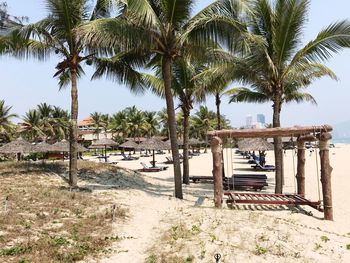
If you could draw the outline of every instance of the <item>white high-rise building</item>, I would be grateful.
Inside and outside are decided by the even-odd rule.
[[[253,124],[253,119],[252,115],[247,115],[246,118],[246,128],[252,128]]]

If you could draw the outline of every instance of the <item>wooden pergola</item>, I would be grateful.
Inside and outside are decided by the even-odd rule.
[[[333,220],[332,194],[331,187],[331,177],[332,169],[329,158],[329,149],[328,142],[332,137],[330,132],[334,129],[329,125],[324,125],[320,126],[295,127],[287,128],[277,128],[255,129],[229,130],[212,131],[207,133],[211,139],[211,149],[213,157],[214,196],[215,207],[222,208],[223,194],[222,161],[222,139],[229,138],[233,139],[240,138],[253,138],[258,137],[262,138],[285,137],[297,137],[297,172],[296,176],[297,182],[297,194],[304,197],[305,193],[305,142],[315,141],[319,141],[319,149],[321,169],[321,178],[323,202],[324,218],[326,220]]]

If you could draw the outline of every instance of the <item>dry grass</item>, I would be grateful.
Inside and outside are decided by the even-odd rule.
[[[324,235],[320,230],[308,230],[303,227],[290,223],[286,226],[286,222],[273,217],[267,216],[259,212],[204,209],[199,210],[192,214],[190,209],[186,212],[179,211],[167,217],[163,222],[163,228],[157,231],[158,237],[147,252],[147,263],[166,263],[201,262],[215,262],[214,255],[220,252],[222,262],[329,262],[342,262],[343,257],[346,252],[345,243],[347,239],[342,237]],[[300,239],[301,233],[305,233],[305,239]]]
[[[52,174],[66,174],[66,165],[58,163],[42,164],[18,163],[0,163],[0,170],[0,253],[0,262],[73,262],[82,259],[88,255],[94,256],[107,251],[108,246],[119,237],[112,230],[112,218],[118,220],[126,217],[126,210],[113,203],[112,199],[101,193],[91,193],[91,191],[70,191],[66,186],[68,185],[59,177]],[[84,164],[85,173],[93,168],[88,164]],[[94,168],[103,174],[104,168],[98,169]]]

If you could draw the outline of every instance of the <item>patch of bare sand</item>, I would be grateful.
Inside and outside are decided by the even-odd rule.
[[[213,193],[211,184],[193,184],[184,187],[184,201],[177,200],[172,197],[174,187],[172,166],[166,171],[158,173],[143,173],[143,178],[146,182],[144,189],[133,189],[118,191],[118,200],[123,202],[130,210],[130,220],[125,224],[121,224],[117,226],[123,234],[124,239],[113,246],[115,253],[100,262],[146,262],[147,257],[149,262],[182,262],[186,260],[190,262],[213,262],[213,254],[217,252],[221,253],[223,257],[221,262],[239,262],[244,260],[250,262],[288,262],[292,261],[301,262],[349,262],[349,252],[346,246],[350,243],[350,225],[348,221],[350,214],[346,187],[349,183],[348,175],[350,168],[346,164],[346,160],[350,147],[342,145],[338,148],[331,149],[331,161],[333,168],[333,197],[335,221],[329,222],[322,220],[323,214],[309,207],[302,207],[298,209],[291,209],[284,207],[258,206],[241,206],[235,210],[214,210],[212,200]],[[306,170],[306,176],[307,198],[318,200],[316,156],[314,152],[307,155]],[[211,154],[207,153],[190,160],[190,175],[211,175],[212,165]],[[286,180],[285,185],[285,192],[294,193],[293,151],[287,151],[285,161]],[[227,150],[226,154],[236,162],[232,167],[226,166],[227,171],[240,172],[250,172],[245,160]],[[124,162],[120,161],[117,165],[131,169],[140,169],[139,161],[150,161],[142,158],[137,161]],[[274,173],[267,173],[269,185],[264,192],[274,192]],[[177,237],[178,233],[172,233],[182,228],[185,233],[183,237]],[[273,163],[273,153],[269,152],[267,158],[268,163]],[[158,164],[165,160],[165,156],[157,156]]]

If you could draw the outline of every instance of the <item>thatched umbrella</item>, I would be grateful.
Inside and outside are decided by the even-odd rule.
[[[179,138],[177,140],[178,146],[183,146],[183,140]],[[171,142],[169,138],[167,141],[164,142],[167,143],[169,145],[171,145]]]
[[[50,146],[50,152],[69,152],[70,150],[70,145],[68,141],[64,139],[61,141],[57,142],[54,144]],[[89,150],[79,144],[78,145],[78,152],[84,152]]]
[[[44,153],[52,151],[51,148],[52,150],[52,145],[47,143],[44,141],[42,142],[41,142],[35,145],[33,148],[35,151],[35,152],[39,152]]]
[[[189,140],[189,144],[192,145],[200,145],[202,143],[199,139],[195,138],[190,138]]]
[[[30,153],[35,152],[32,144],[25,140],[21,137],[20,137],[15,140],[0,147],[0,153],[11,154],[17,154],[17,158],[19,161],[21,153]]]
[[[92,143],[91,147],[102,147],[103,145],[105,152],[105,157],[104,155],[105,161],[106,163],[107,161],[107,147],[114,146],[118,146],[118,145],[114,140],[107,138],[104,138],[100,139]]]
[[[241,151],[264,151],[273,150],[273,145],[265,140],[261,138],[251,138],[249,139],[245,139],[241,140],[238,142],[238,146]]]
[[[122,144],[118,146],[121,148],[123,148],[123,153],[124,151],[125,148],[129,149],[133,149],[135,150],[138,146],[139,145],[135,142],[130,140],[127,141]],[[135,154],[135,151],[134,152]]]
[[[122,148],[127,148],[134,149],[138,147],[138,144],[133,141],[129,141],[131,140],[125,142],[122,144],[118,146]]]
[[[153,158],[152,164],[154,168],[155,166],[155,150],[167,150],[171,149],[171,146],[167,143],[160,140],[156,138],[151,138],[141,143],[137,146],[137,149],[143,149],[152,150]]]

